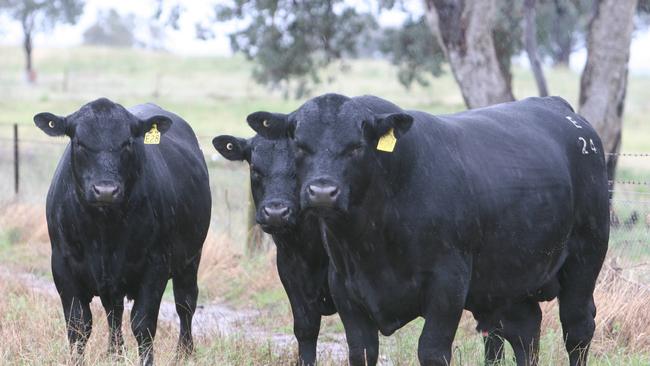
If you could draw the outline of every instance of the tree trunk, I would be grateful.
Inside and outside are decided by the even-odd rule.
[[[620,148],[622,125],[622,118],[626,93],[630,47],[635,9],[637,5],[637,0],[600,0],[595,16],[591,22],[587,42],[588,57],[586,65],[581,78],[580,101],[579,113],[587,119],[595,128],[603,141],[605,152],[609,154],[616,154]],[[611,181],[614,177],[616,166],[616,155],[607,155],[608,161],[608,176]]]
[[[539,95],[542,96],[548,96],[548,88],[537,52],[538,47],[537,42],[536,13],[535,7],[536,5],[536,0],[524,0],[524,6],[523,43],[524,43],[526,51],[537,86]]]
[[[469,1],[459,0],[424,0],[427,17],[432,33],[436,36],[446,55],[465,102],[470,109],[508,101],[514,100],[510,83],[507,77],[500,68],[493,39],[493,33],[496,16],[496,0]]]
[[[23,29],[24,39],[23,45],[25,53],[26,61],[26,69],[25,67],[27,81],[30,83],[35,83],[35,74],[33,69],[32,58],[32,33],[33,23],[32,19],[25,15],[22,20],[22,25]]]
[[[557,19],[556,23],[557,25],[551,31],[551,37],[553,40],[554,46],[552,50],[552,55],[554,66],[569,67],[570,56],[573,50],[575,25],[567,24],[571,22],[576,22],[569,16],[567,6],[564,0],[555,0],[554,2]],[[567,31],[568,29],[572,29],[572,31]]]

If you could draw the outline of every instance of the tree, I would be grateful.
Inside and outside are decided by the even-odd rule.
[[[435,77],[442,74],[442,66],[445,60],[444,52],[435,38],[431,37],[426,19],[423,15],[418,20],[408,19],[401,28],[390,28],[385,30],[383,38],[381,42],[381,50],[398,69],[398,78],[401,84],[408,88],[414,82],[424,86],[428,85],[427,79],[422,75],[428,73]]]
[[[133,15],[129,15],[125,17],[120,16],[114,8],[106,12],[100,11],[97,16],[97,21],[83,33],[83,40],[84,44],[101,45],[117,47],[132,47],[135,42],[135,38],[133,32],[135,25],[135,20]]]
[[[536,0],[524,0],[524,40],[525,48],[536,82],[540,96],[548,96],[548,89],[539,58],[537,53],[538,47],[537,40],[536,17]]]
[[[243,53],[248,60],[255,60],[253,78],[258,82],[274,88],[282,88],[287,96],[292,89],[296,97],[300,97],[307,93],[311,85],[320,82],[318,71],[336,61],[342,61],[343,57],[355,56],[358,38],[366,29],[375,27],[374,19],[369,14],[361,14],[352,6],[340,0],[310,1],[301,1],[235,0],[232,6],[221,5],[216,8],[218,21],[240,20],[248,25],[230,35],[231,46],[234,51]],[[203,31],[203,35],[210,34]]]
[[[64,23],[75,24],[82,12],[84,4],[84,0],[0,0],[0,11],[8,13],[11,17],[20,22],[23,30],[24,37],[23,46],[26,58],[26,71],[28,82],[35,82],[35,74],[32,61],[32,52],[33,48],[32,37],[35,32],[47,30],[52,28],[58,23]]]
[[[514,100],[511,88],[509,70],[505,70],[499,60],[494,40],[498,7],[497,0],[472,1],[454,0],[425,0],[425,10],[431,30],[438,41],[442,45],[454,76],[459,86],[467,107],[474,108]],[[507,62],[509,67],[509,58]]]
[[[525,47],[538,81],[540,95],[547,94],[540,58],[550,57],[556,65],[566,65],[572,52],[585,42],[588,49],[588,62],[582,76],[579,111],[592,121],[602,138],[608,153],[616,152],[620,144],[621,119],[625,97],[630,41],[635,11],[642,15],[635,20],[640,26],[649,23],[650,0],[422,0],[430,35],[424,30],[423,19],[411,16],[401,29],[388,30],[381,49],[398,68],[398,78],[407,87],[414,82],[426,83],[423,73],[440,74],[443,57],[448,62],[468,108],[474,108],[515,99],[511,87],[511,58]],[[233,50],[242,52],[255,63],[254,77],[258,82],[273,86],[299,80],[299,96],[305,91],[304,84],[318,82],[318,71],[331,62],[353,54],[360,36],[376,14],[361,14],[347,6],[343,0],[297,2],[286,0],[234,0],[235,6],[219,7],[219,20],[244,20],[248,26],[231,35]],[[406,4],[399,0],[377,0],[379,10]],[[614,175],[615,159],[609,159],[610,178]]]
[[[581,78],[580,99],[579,113],[589,120],[596,129],[603,141],[606,153],[618,153],[620,148],[622,127],[622,118],[626,93],[631,38],[634,25],[634,17],[637,6],[637,0],[600,0],[594,17],[590,25],[587,43],[587,62]],[[614,177],[617,160],[616,155],[609,155],[608,160],[608,174],[610,181]]]
[[[543,56],[550,57],[555,66],[568,67],[570,55],[583,44],[585,39],[589,22],[593,16],[595,0],[541,0],[536,3],[537,19],[537,37],[540,48],[539,53]]]

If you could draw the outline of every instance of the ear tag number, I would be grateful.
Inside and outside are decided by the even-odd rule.
[[[377,150],[387,152],[393,152],[394,149],[397,141],[396,137],[395,137],[393,128],[392,127],[389,131],[378,140],[377,149]]]
[[[152,124],[152,128],[144,135],[144,144],[159,144],[160,142],[160,137],[161,135],[157,128],[157,124],[153,123],[155,124]]]

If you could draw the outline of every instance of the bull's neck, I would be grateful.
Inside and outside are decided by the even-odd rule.
[[[379,157],[370,171],[372,172],[369,182],[360,200],[352,202],[346,213],[338,215],[320,218],[319,223],[321,238],[335,269],[339,271],[347,271],[347,257],[379,258],[386,252],[389,244],[385,239],[384,235],[388,227],[395,218],[393,214],[397,208],[395,198],[398,194],[402,184],[409,179],[411,173],[406,166],[395,165],[396,161],[394,157]]]

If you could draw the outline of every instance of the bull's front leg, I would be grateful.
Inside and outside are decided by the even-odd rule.
[[[80,285],[77,278],[71,272],[64,260],[57,253],[53,253],[52,258],[52,271],[55,284],[61,300],[66,325],[67,335],[70,346],[70,350],[73,364],[82,364],[85,348],[92,331],[92,314],[89,306],[92,296],[82,290],[83,286]]]
[[[426,292],[427,301],[424,312],[425,323],[418,344],[418,357],[421,365],[432,366],[446,366],[451,364],[451,353],[453,340],[463,311],[471,276],[471,269],[470,260],[462,257],[460,253],[454,253],[438,261]]]
[[[156,332],[158,315],[161,301],[169,276],[169,272],[166,266],[162,265],[152,265],[144,275],[141,283],[131,311],[131,327],[137,342],[141,365],[153,365],[154,361],[153,342]]]
[[[307,266],[301,262],[297,263],[290,255],[287,255],[283,249],[279,247],[277,253],[277,267],[281,281],[289,299],[294,322],[293,327],[295,336],[298,343],[299,351],[299,365],[310,366],[316,364],[317,350],[317,341],[320,329],[321,315],[319,304],[320,299],[318,290],[321,284],[316,280],[323,278],[307,270]]]
[[[122,332],[122,320],[124,308],[123,298],[118,298],[107,296],[102,296],[101,301],[106,313],[109,330],[108,356],[111,356],[117,354],[121,354],[124,342]]]
[[[330,287],[333,299],[344,327],[349,353],[349,366],[373,366],[377,364],[379,353],[378,327],[372,320],[362,307],[351,301],[345,291],[345,286],[331,268],[330,271]]]

